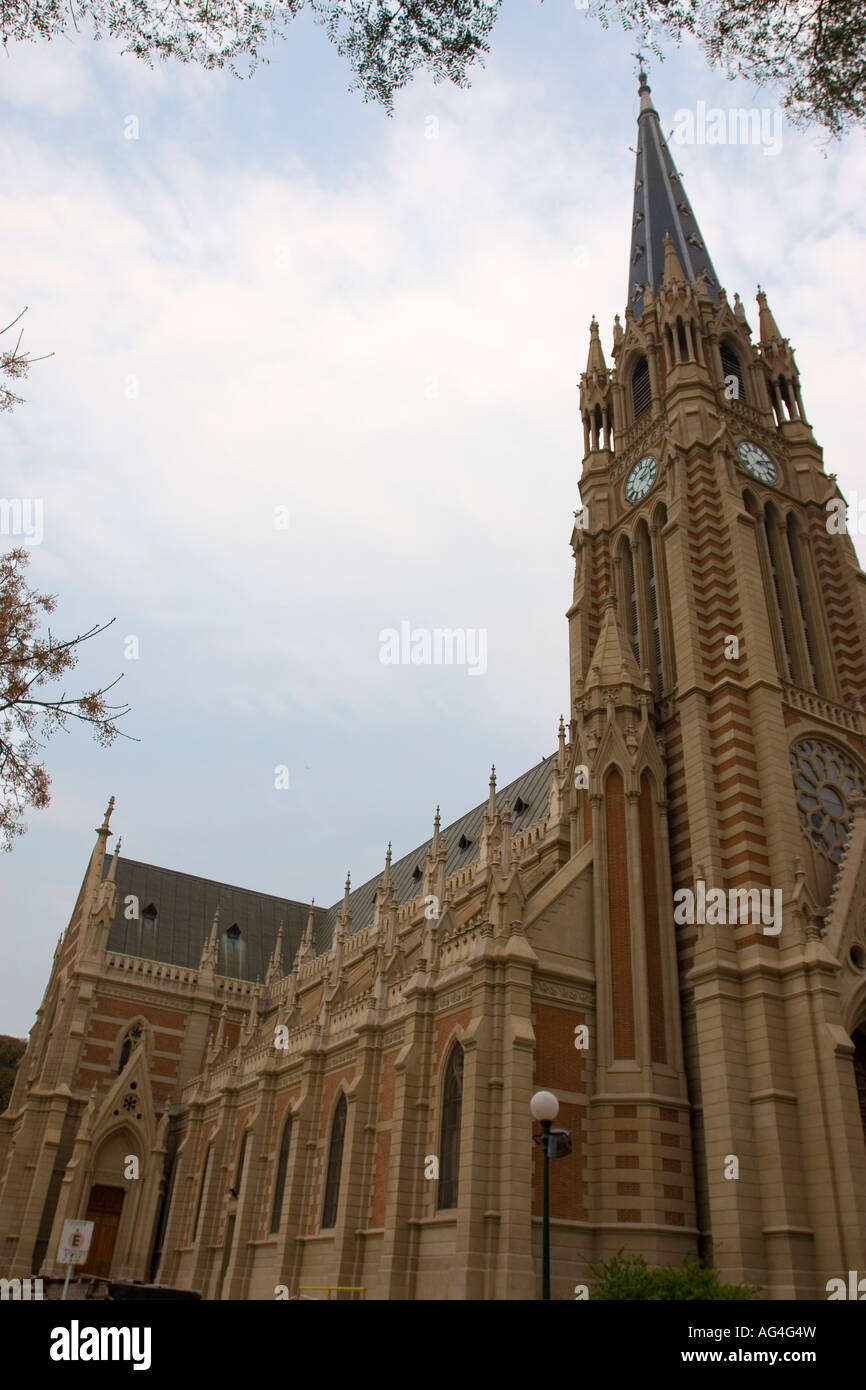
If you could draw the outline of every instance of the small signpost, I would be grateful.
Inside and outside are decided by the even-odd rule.
[[[56,1263],[66,1264],[67,1268],[62,1295],[62,1299],[66,1300],[69,1280],[72,1266],[86,1262],[88,1255],[95,1223],[89,1220],[68,1219],[64,1223]]]

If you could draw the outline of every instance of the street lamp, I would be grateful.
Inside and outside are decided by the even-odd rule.
[[[532,1098],[530,1105],[532,1116],[540,1122],[542,1130],[541,1141],[543,1156],[543,1218],[542,1241],[542,1300],[550,1300],[550,1223],[549,1200],[549,1151],[551,1126],[559,1111],[559,1101],[550,1091],[539,1091]]]

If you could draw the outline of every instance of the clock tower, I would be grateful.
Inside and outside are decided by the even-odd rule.
[[[722,288],[665,138],[642,71],[628,288],[624,319],[615,318],[610,367],[594,320],[579,394],[584,444],[579,521],[574,530],[575,584],[570,620],[571,739],[589,780],[574,810],[574,843],[595,840],[600,970],[614,1032],[602,1086],[651,1113],[653,1098],[674,1095],[679,1067],[690,1120],[697,1246],[726,1280],[759,1284],[774,1298],[823,1297],[826,1280],[866,1266],[866,765],[866,582],[844,524],[844,505],[807,420],[795,356],[759,288],[756,338],[740,300]],[[660,906],[655,924],[643,874],[622,905],[616,897],[615,859],[639,857],[641,834],[663,849],[651,876]],[[620,752],[603,732],[597,692],[614,627],[622,647],[619,683],[607,681],[606,719],[621,724]],[[619,803],[638,805],[635,842],[615,838]],[[640,742],[645,766],[620,764]],[[638,670],[644,705],[633,690]],[[622,1025],[623,1009],[639,1026]]]

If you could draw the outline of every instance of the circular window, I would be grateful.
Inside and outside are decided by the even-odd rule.
[[[847,839],[851,798],[864,790],[864,779],[859,769],[850,757],[838,747],[817,739],[805,739],[792,746],[790,759],[798,801],[798,810],[802,828],[815,847],[835,864],[839,862]]]

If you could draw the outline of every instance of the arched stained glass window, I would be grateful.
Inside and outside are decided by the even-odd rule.
[[[458,1202],[458,1189],[464,1053],[461,1045],[457,1042],[452,1050],[444,1073],[438,1193],[437,1208],[443,1210],[456,1207]]]
[[[347,1109],[346,1096],[342,1093],[335,1110],[332,1122],[324,1200],[321,1224],[322,1229],[330,1229],[336,1225]]]

